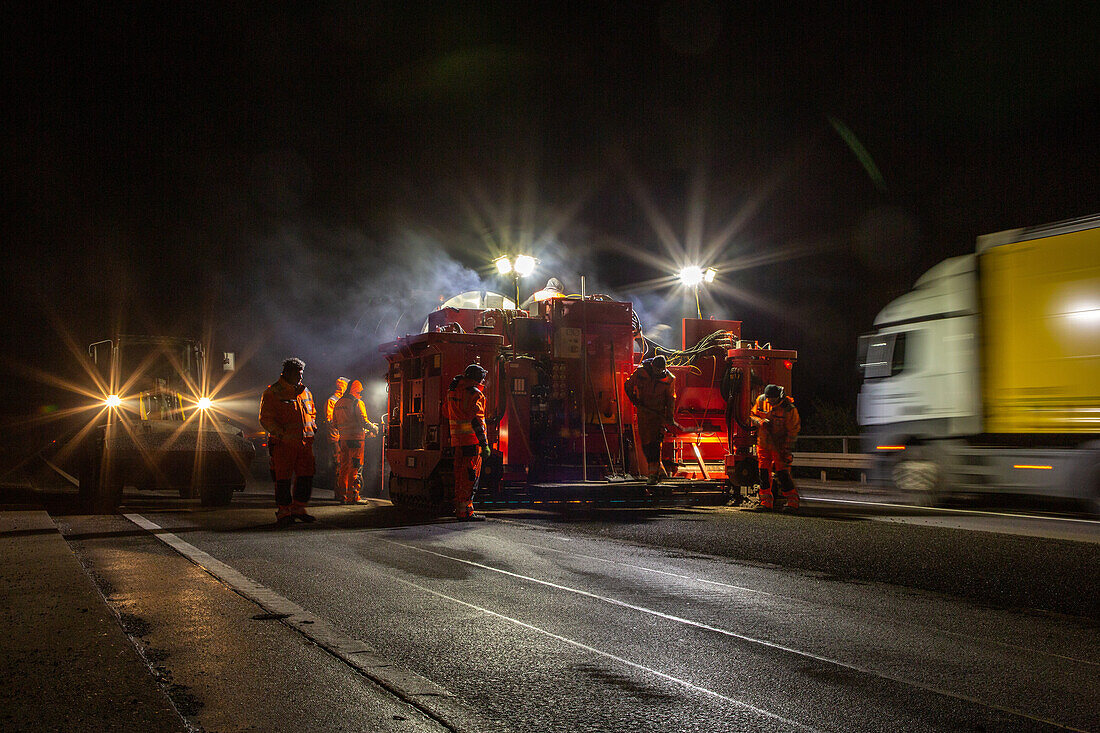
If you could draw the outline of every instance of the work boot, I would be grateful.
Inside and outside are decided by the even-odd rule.
[[[486,517],[483,515],[473,513],[469,515],[461,518],[459,518],[463,521],[476,522],[485,521]]]
[[[800,504],[800,498],[789,471],[781,471],[776,474],[777,480],[781,488],[781,493],[786,505],[785,509],[796,513]]]
[[[279,508],[276,512],[276,520],[275,522],[276,526],[280,528],[292,525],[294,521],[292,516],[288,510],[284,510],[284,508]]]
[[[311,523],[317,520],[316,518],[306,512],[306,502],[295,499],[291,504],[289,508],[289,512],[293,520],[305,523]]]
[[[752,512],[771,512],[773,507],[758,503],[754,503],[749,505],[742,507],[741,511]]]
[[[654,473],[649,476],[647,480],[647,486],[655,486],[659,484],[660,480],[658,473]]]

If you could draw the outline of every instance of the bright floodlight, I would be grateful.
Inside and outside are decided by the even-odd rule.
[[[502,256],[493,261],[499,273],[503,275],[508,274],[512,271],[512,264],[507,257]]]
[[[704,280],[707,284],[713,282],[717,273],[716,268],[710,267],[705,270],[704,275]]]
[[[197,406],[199,410],[205,410],[209,409],[212,405],[210,398],[206,397],[202,397],[197,401]]]
[[[537,262],[535,258],[528,255],[520,255],[515,258],[514,268],[517,274],[521,276],[526,276],[532,273],[536,266]]]
[[[687,266],[682,269],[679,274],[679,278],[684,285],[691,287],[696,286],[704,281],[704,273],[701,267],[695,266]]]
[[[113,408],[117,407],[121,405],[121,398],[117,395],[108,395],[104,400],[104,405],[108,407]]]

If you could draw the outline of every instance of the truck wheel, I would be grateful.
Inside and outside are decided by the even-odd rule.
[[[235,486],[231,484],[220,484],[218,485],[204,485],[200,492],[200,506],[225,506],[230,504]]]
[[[92,513],[99,514],[112,514],[116,512],[121,502],[123,487],[122,472],[118,466],[113,466],[108,462],[106,466],[100,463],[99,476],[92,501]]]
[[[893,484],[907,496],[909,500],[919,506],[941,506],[945,499],[945,479],[942,467],[928,452],[914,446],[905,458],[897,461],[892,470]]]
[[[99,477],[99,468],[100,462],[95,454],[99,447],[89,440],[81,446],[81,453],[78,474],[79,485],[78,490],[80,501],[87,509],[91,509],[96,495]]]

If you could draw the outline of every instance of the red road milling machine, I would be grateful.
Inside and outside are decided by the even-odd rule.
[[[653,491],[666,501],[677,495],[727,500],[756,482],[755,436],[748,416],[753,402],[769,382],[789,390],[796,353],[741,339],[741,321],[684,319],[681,350],[665,349],[644,338],[631,304],[596,295],[587,297],[556,297],[533,304],[531,311],[443,307],[429,315],[425,333],[406,336],[378,347],[388,360],[388,427],[384,448],[389,470],[389,493],[394,505],[432,513],[453,510],[453,452],[443,407],[447,386],[473,362],[489,372],[485,383],[487,431],[493,454],[484,465],[475,502],[485,508],[520,502],[616,501],[644,497],[647,467],[636,433],[636,411],[624,394],[624,382],[645,356],[663,353],[676,380],[675,426],[665,434],[661,459],[670,478]]]

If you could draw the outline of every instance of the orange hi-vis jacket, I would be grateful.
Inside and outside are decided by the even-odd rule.
[[[303,385],[291,385],[281,377],[265,390],[261,398],[259,419],[262,426],[269,435],[281,441],[313,438],[316,430],[316,410],[311,392]]]
[[[343,393],[335,393],[327,399],[325,409],[325,417],[328,428],[329,438],[334,441],[338,440],[340,436],[338,428],[334,425],[334,409],[337,402],[343,395]]]
[[[371,426],[364,403],[360,398],[353,395],[349,392],[336,401],[333,411],[332,423],[337,431],[341,440],[361,440],[365,439],[367,428]]]
[[[757,449],[771,450],[787,453],[791,453],[801,426],[799,414],[791,398],[787,395],[781,398],[774,404],[762,394],[757,398],[749,417],[757,427]]]
[[[477,445],[487,445],[485,429],[485,419],[486,399],[476,381],[460,376],[455,379],[447,393],[445,401],[446,412],[449,420],[451,446],[455,447]]]
[[[624,384],[625,393],[637,410],[637,418],[639,439],[643,445],[660,441],[663,434],[663,427],[674,421],[675,387],[675,379],[669,371],[662,377],[657,376],[644,366],[639,366],[627,379]]]

